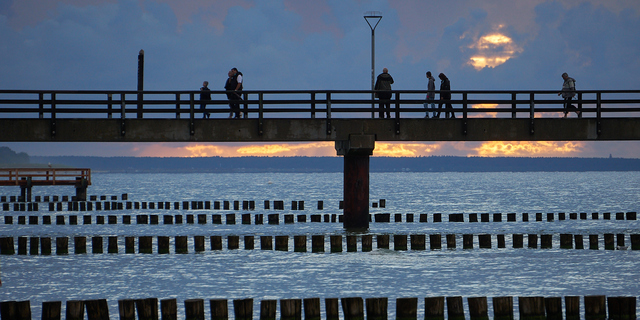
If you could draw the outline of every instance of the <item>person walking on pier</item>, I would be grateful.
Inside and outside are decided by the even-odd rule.
[[[432,116],[434,119],[436,115],[435,106],[434,99],[435,101],[435,80],[432,75],[431,71],[427,71],[426,76],[428,80],[426,101],[424,104],[424,106],[426,114],[425,118],[429,118],[429,112],[428,107],[429,103],[431,106]]]
[[[387,118],[391,118],[390,113],[390,102],[392,95],[391,89],[391,85],[394,81],[392,77],[388,72],[388,68],[383,68],[383,72],[378,76],[375,84],[374,89],[380,91],[375,93],[379,100],[379,108],[380,106],[379,117],[384,119],[385,108],[386,112]]]
[[[451,99],[450,85],[450,81],[444,73],[439,73],[439,77],[441,81],[440,90],[440,100],[437,115],[434,117],[439,119],[443,104],[445,104],[445,118],[449,118],[449,113],[451,114],[451,118],[455,118],[455,115],[453,111],[453,108],[450,101]]]
[[[561,94],[564,99],[564,114],[563,118],[567,118],[567,116],[571,109],[575,109],[576,114],[579,116],[580,112],[577,107],[571,104],[571,100],[575,95],[575,79],[569,77],[566,72],[561,75],[564,81],[562,88],[562,91],[558,93],[559,97]]]
[[[239,101],[242,100],[241,95],[243,87],[242,83],[243,81],[242,73],[236,68],[232,68],[228,73],[228,78],[224,87],[227,92],[227,96],[230,102],[230,106],[231,112],[229,118],[234,118],[239,119],[242,117],[242,113],[240,110],[240,105]]]
[[[206,118],[210,118],[210,113],[206,111],[206,103],[211,100],[211,95],[210,90],[208,87],[209,82],[204,80],[203,85],[200,89],[200,99],[201,103],[200,108],[202,110],[203,114],[203,119]]]

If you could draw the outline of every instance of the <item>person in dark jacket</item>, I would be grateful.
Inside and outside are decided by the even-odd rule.
[[[564,117],[562,118],[567,118],[568,113],[571,111],[575,112],[579,117],[580,112],[577,107],[571,104],[571,99],[575,96],[576,92],[575,83],[575,79],[569,77],[567,73],[562,74],[563,81],[564,79],[562,90],[558,95],[562,95],[564,99]]]
[[[438,112],[434,118],[439,118],[443,104],[446,106],[445,111],[445,118],[449,118],[449,113],[451,114],[451,118],[455,118],[455,115],[453,111],[453,108],[450,101],[451,99],[451,93],[450,82],[446,75],[440,72],[439,77],[441,81],[440,90],[440,102],[438,108]]]
[[[210,90],[208,87],[209,82],[204,80],[203,85],[200,89],[200,99],[201,103],[200,108],[202,110],[203,114],[203,119],[206,118],[210,118],[210,113],[206,111],[206,103],[211,100],[211,95]]]
[[[234,118],[239,119],[242,117],[242,113],[240,111],[240,105],[239,101],[242,100],[241,95],[243,86],[242,83],[243,82],[242,73],[237,70],[236,68],[232,68],[228,73],[228,78],[226,82],[224,87],[227,92],[227,96],[230,102],[230,106],[231,112],[229,118]]]
[[[380,91],[375,94],[379,99],[379,105],[380,109],[379,116],[380,118],[384,118],[384,113],[386,108],[387,118],[391,118],[390,113],[390,102],[392,95],[391,89],[391,85],[395,82],[389,73],[387,68],[383,68],[383,72],[378,76],[375,84],[374,89]]]

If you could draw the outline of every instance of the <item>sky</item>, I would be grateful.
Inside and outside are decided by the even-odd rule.
[[[394,79],[393,89],[426,90],[425,71],[448,74],[453,90],[553,90],[561,88],[563,71],[575,78],[578,89],[640,89],[640,0],[491,0],[461,0],[439,1],[411,0],[124,0],[0,0],[0,89],[136,90],[138,51],[145,51],[145,90],[197,90],[205,79],[212,90],[221,90],[231,67],[237,67],[245,76],[244,88],[252,90],[289,89],[339,89],[368,90],[371,85],[371,30],[362,16],[369,11],[380,11],[383,17],[375,31],[376,75],[386,66]],[[257,144],[219,143],[21,143],[0,144],[31,155],[144,156],[336,156],[333,143]],[[475,156],[594,157],[640,158],[640,142],[441,142],[377,143],[373,156],[421,156],[442,155]]]

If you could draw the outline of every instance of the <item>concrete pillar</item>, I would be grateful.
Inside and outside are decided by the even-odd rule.
[[[348,140],[339,140],[335,142],[335,147],[338,155],[344,156],[344,214],[343,227],[349,229],[368,229],[369,225],[369,158],[375,147],[375,135],[350,135]]]

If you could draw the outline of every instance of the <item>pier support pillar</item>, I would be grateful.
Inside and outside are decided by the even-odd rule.
[[[88,181],[86,178],[82,177],[76,177],[76,186],[75,184],[76,190],[76,200],[79,201],[86,201],[87,197],[87,193]]]
[[[343,227],[349,229],[368,229],[369,225],[369,158],[375,147],[375,135],[350,135],[348,140],[339,140],[335,142],[335,147],[338,155],[344,156],[344,212]]]

